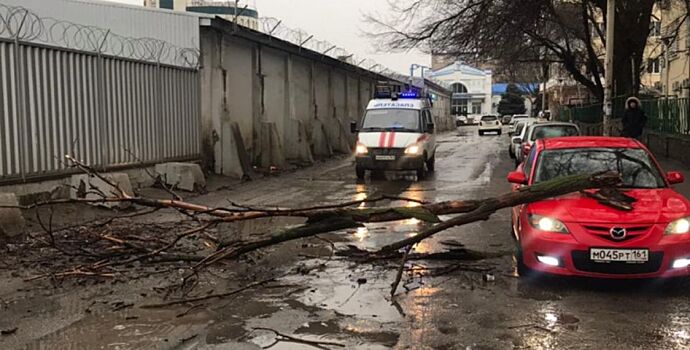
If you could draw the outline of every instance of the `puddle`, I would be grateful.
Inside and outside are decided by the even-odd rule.
[[[374,319],[379,322],[397,322],[403,321],[397,309],[386,301],[389,297],[390,288],[389,284],[393,277],[390,271],[386,270],[379,276],[372,277],[372,271],[366,271],[359,268],[351,268],[348,263],[337,261],[330,261],[325,272],[310,276],[288,277],[284,280],[288,283],[303,283],[311,288],[298,295],[297,300],[306,305],[331,310],[342,315],[355,316],[359,318]],[[356,280],[362,277],[367,277],[367,283],[360,285]]]

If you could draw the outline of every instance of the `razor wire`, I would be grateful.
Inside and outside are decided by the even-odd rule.
[[[371,59],[360,57],[343,48],[326,41],[317,39],[303,29],[297,28],[291,28],[283,24],[279,19],[271,17],[260,18],[260,27],[264,33],[273,36],[304,48],[308,49],[358,67],[387,77],[388,78],[401,81],[406,81],[410,78],[391,70]]]
[[[262,32],[299,46],[359,67],[361,68],[400,82],[408,82],[410,77],[392,70],[380,64],[372,59],[358,56],[343,48],[326,41],[317,39],[303,29],[287,27],[281,20],[271,17],[263,17],[259,19]],[[425,77],[429,80],[449,90],[449,84],[432,77]]]
[[[25,42],[39,43],[74,50],[102,54],[154,63],[167,64],[197,69],[200,62],[200,51],[195,48],[184,48],[176,46],[162,40],[151,38],[134,38],[122,36],[100,27],[79,24],[49,17],[40,17],[35,13],[23,7],[16,7],[0,4],[0,38],[15,40]]]

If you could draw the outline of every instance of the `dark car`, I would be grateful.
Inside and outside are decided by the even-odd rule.
[[[511,124],[510,123],[512,119],[512,115],[504,115],[502,118],[502,124],[505,125]]]

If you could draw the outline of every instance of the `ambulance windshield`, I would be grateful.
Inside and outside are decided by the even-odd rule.
[[[399,131],[419,132],[420,128],[420,114],[418,110],[402,109],[375,109],[373,110],[368,110],[364,119],[361,131],[365,132],[370,131],[392,130]]]

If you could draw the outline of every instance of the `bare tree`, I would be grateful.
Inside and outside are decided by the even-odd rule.
[[[606,44],[603,22],[606,17],[606,0],[525,0],[519,1],[497,0],[414,0],[403,5],[391,4],[393,16],[385,18],[374,16],[367,16],[377,29],[375,35],[385,38],[389,49],[406,49],[420,47],[430,52],[468,60],[483,59],[512,64],[525,63],[557,63],[576,81],[584,86],[597,98],[602,99],[604,69],[601,55]],[[617,2],[614,68],[616,95],[635,93],[639,90],[639,79],[633,76],[633,71],[639,71],[650,30],[650,24],[655,0],[628,0]]]

